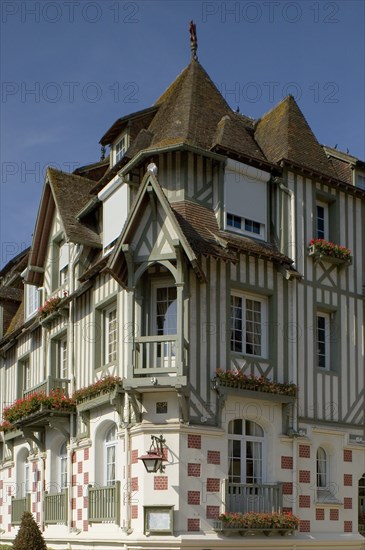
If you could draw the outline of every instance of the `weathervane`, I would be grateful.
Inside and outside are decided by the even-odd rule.
[[[194,24],[193,20],[191,20],[189,29],[190,33],[190,46],[192,55],[192,59],[197,60],[197,49],[198,47],[196,29],[196,24]]]

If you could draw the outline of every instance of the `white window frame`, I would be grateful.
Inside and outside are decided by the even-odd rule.
[[[117,478],[117,428],[114,423],[107,431],[105,435],[104,443],[105,457],[105,461],[104,476],[105,486],[111,486],[116,484]],[[114,467],[114,480],[109,474],[109,469],[110,465]],[[111,453],[111,449],[114,449],[114,460],[110,462],[109,458]],[[115,435],[112,440],[111,435]]]
[[[28,390],[32,388],[32,377],[30,360],[30,356],[29,356],[22,359],[21,358],[20,365],[21,363],[22,380],[23,392]]]
[[[317,489],[328,489],[329,485],[329,459],[328,454],[324,448],[320,446],[317,450],[316,455],[316,485]],[[319,464],[325,467],[320,472]],[[319,453],[323,454],[320,458]],[[324,481],[320,479],[324,477]]]
[[[240,216],[230,211],[226,213],[225,224],[225,229],[234,232],[263,240],[266,238],[265,225],[255,220]],[[246,228],[246,224],[252,224],[257,224],[259,227],[259,232],[252,231]],[[228,223],[228,217],[231,216],[236,224],[240,223],[239,227],[236,225],[232,225]]]
[[[60,448],[59,461],[59,472],[60,492],[66,491],[67,487],[67,446],[65,441]]]
[[[330,335],[331,323],[330,314],[323,312],[317,312],[316,317],[316,339],[315,339],[317,348],[316,349],[316,364],[318,369],[325,370],[330,370]],[[324,357],[324,366],[320,366],[320,357]],[[323,324],[321,320],[321,328],[319,325],[319,319],[321,319],[325,322]],[[321,350],[319,346],[321,344],[322,348]]]
[[[232,483],[263,484],[266,477],[265,463],[264,458],[266,456],[265,439],[265,433],[262,427],[256,422],[246,419],[237,418],[230,421],[228,425],[228,459],[229,471],[231,466],[231,462],[235,457],[240,463],[240,467],[239,480],[235,479],[229,481]],[[248,448],[248,443],[252,443],[254,445],[259,445],[259,458],[251,457],[249,457],[247,452]],[[259,474],[256,479],[253,479],[255,469],[253,466],[252,476],[247,477],[248,471],[248,464],[251,458],[253,463],[259,464]],[[242,421],[242,429],[241,433],[233,433],[230,431],[236,421]],[[262,433],[259,435],[246,435],[246,429],[248,424],[252,425],[252,428]],[[238,441],[240,448],[240,456],[234,457],[232,452],[234,444],[233,441]]]
[[[57,377],[61,379],[68,379],[68,363],[67,340],[67,334],[56,341],[56,367]]]
[[[316,201],[316,206],[315,217],[316,223],[315,230],[316,238],[321,239],[323,239],[327,241],[329,240],[329,210],[328,203],[327,203],[320,201]],[[321,234],[319,234],[319,232],[318,223],[319,219],[323,219],[323,232],[321,229]],[[323,217],[319,218],[318,212],[318,208],[323,208]]]
[[[37,314],[40,303],[40,299],[39,290],[35,285],[25,284],[25,291],[26,313],[26,319],[30,318]]]
[[[356,187],[365,191],[365,174],[356,174]]]
[[[114,160],[115,160],[114,164],[117,164],[124,156],[128,148],[128,135],[129,134],[125,133],[115,142],[114,148],[113,146],[114,154]]]
[[[231,353],[237,353],[241,355],[246,355],[252,357],[258,357],[267,358],[268,353],[267,338],[268,299],[265,297],[232,291],[230,301],[231,312],[230,310],[230,347]],[[248,332],[246,327],[247,317],[247,301],[251,301],[260,303],[261,331],[261,335],[260,342],[261,352],[260,354],[250,353],[246,350],[249,343],[247,340],[247,336]],[[241,310],[242,314],[241,323],[241,332],[242,336],[241,341],[241,350],[234,350],[232,344],[232,334],[234,329],[233,324],[232,308],[238,306],[233,306],[232,302],[232,298],[237,298],[241,300]],[[241,340],[236,340],[234,341],[238,342]],[[235,332],[239,330],[236,328]]]
[[[152,283],[151,288],[151,308],[152,312],[151,319],[152,326],[150,327],[152,335],[161,336],[166,335],[158,334],[158,328],[157,319],[158,315],[157,306],[157,290],[174,288],[176,292],[176,296],[175,300],[176,306],[176,331],[172,333],[167,333],[166,336],[177,336],[178,312],[177,289],[175,284],[171,281],[167,282],[157,281]],[[159,343],[157,353],[161,366],[166,367],[174,368],[175,364],[176,348],[175,342],[168,341]]]
[[[115,302],[103,310],[103,349],[102,351],[104,364],[116,363],[118,355],[118,316],[117,303]],[[115,327],[112,332],[110,329],[110,317],[115,311]],[[111,344],[115,344],[115,350],[112,352],[108,351]],[[114,334],[115,339],[111,340],[111,334]]]

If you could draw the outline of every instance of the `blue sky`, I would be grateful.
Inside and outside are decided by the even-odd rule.
[[[365,159],[365,74],[365,3],[361,0],[331,1],[320,0],[282,1],[278,0],[234,1],[199,1],[37,0],[1,0],[1,106],[0,267],[31,243],[46,166],[53,165],[66,171],[100,159],[99,139],[118,117],[151,106],[190,61],[189,22],[192,17],[197,25],[199,60],[232,107],[251,117],[258,118],[291,92],[294,96],[319,141]]]

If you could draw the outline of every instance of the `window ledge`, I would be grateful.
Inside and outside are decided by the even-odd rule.
[[[331,254],[326,254],[317,250],[312,244],[308,250],[308,256],[313,258],[314,262],[316,263],[320,261],[324,261],[331,264],[341,266],[350,266],[352,263],[352,256],[346,258],[342,258],[330,255]]]
[[[334,494],[328,489],[317,489],[317,493],[316,497],[315,505],[318,506],[340,507],[343,506],[343,502],[342,502],[336,498]]]

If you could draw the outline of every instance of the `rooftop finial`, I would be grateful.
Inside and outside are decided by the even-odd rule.
[[[189,29],[190,33],[190,46],[192,55],[192,59],[197,60],[197,49],[198,47],[196,29],[196,24],[194,24],[193,20],[191,20]]]

